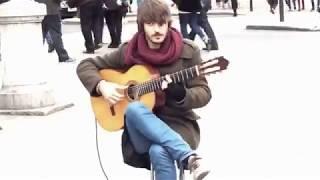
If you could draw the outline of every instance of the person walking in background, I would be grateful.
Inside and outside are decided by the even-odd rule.
[[[270,8],[270,11],[273,15],[275,12],[275,10],[278,4],[278,0],[267,0],[268,3]]]
[[[103,0],[106,8],[105,7],[104,14],[105,20],[108,28],[111,40],[111,42],[108,47],[109,48],[119,48],[117,47],[121,44],[122,26],[122,20],[123,18],[126,14],[128,10],[129,2],[126,0],[122,0],[120,5],[117,2],[117,0]]]
[[[315,4],[314,0],[311,0],[311,11],[314,11],[315,9]]]
[[[44,18],[41,23],[42,27],[42,32],[43,40],[48,42],[48,52],[51,52],[55,50],[58,56],[59,62],[71,62],[75,61],[74,59],[70,58],[63,44],[62,35],[61,21],[60,12],[60,0],[35,0],[36,2],[45,4],[46,6],[46,14]]]
[[[135,65],[145,65],[153,68],[162,76],[166,77],[158,87],[162,86],[157,93],[157,103],[154,109],[149,109],[140,101],[132,101],[128,102],[128,106],[123,109],[124,127],[122,134],[122,153],[124,162],[131,166],[139,168],[150,168],[150,163],[155,171],[155,180],[175,180],[177,175],[175,163],[177,162],[180,168],[188,169],[193,176],[193,180],[201,180],[205,178],[210,171],[202,163],[202,159],[195,150],[198,147],[200,139],[200,129],[197,120],[200,117],[194,113],[193,109],[205,106],[211,100],[211,91],[205,76],[198,76],[192,80],[184,81],[181,83],[174,83],[168,74],[172,73],[201,64],[202,60],[198,46],[190,40],[183,39],[179,31],[171,27],[172,19],[169,7],[163,0],[145,0],[139,5],[137,15],[138,31],[129,42],[121,44],[119,48],[113,51],[100,56],[87,58],[81,61],[77,68],[77,73],[80,80],[91,96],[100,96],[111,105],[117,106],[124,99],[127,86],[102,79],[98,71],[102,69],[113,69],[121,71],[126,71]]]
[[[312,7],[311,11],[316,10],[318,10],[316,11],[320,13],[320,0],[317,0],[316,9],[315,6],[314,0],[311,0],[312,6]]]
[[[212,10],[211,0],[201,0],[202,10],[201,8],[200,15],[199,24],[206,34],[208,38],[208,47],[204,48],[204,50],[218,50],[218,43],[214,32],[208,20],[208,16],[207,13],[211,8]],[[194,40],[195,38],[196,33],[193,31],[191,31],[189,35],[190,39]]]
[[[83,53],[92,54],[94,54],[95,50],[101,48],[102,46],[103,24],[104,26],[103,17],[103,2],[100,0],[68,0],[67,3],[70,8],[72,8],[77,7],[80,11],[80,20],[81,30],[85,41],[85,45],[86,49]]]
[[[294,2],[293,1],[294,1],[296,0],[292,0],[292,1],[291,3],[291,0],[286,0],[285,1],[285,2],[288,7],[289,11],[292,11],[292,4],[294,6],[294,10],[296,10],[296,6]]]
[[[233,11],[233,16],[237,16],[238,14],[237,15],[238,4],[238,0],[231,0],[231,7]],[[229,0],[224,0],[224,4],[228,4]]]
[[[305,5],[304,0],[297,0],[298,2],[298,11],[304,10],[305,9]]]
[[[191,39],[189,35],[189,33],[187,27],[189,25],[191,29],[195,34],[199,36],[204,43],[207,48],[208,46],[208,38],[204,33],[199,24],[200,14],[200,12],[202,8],[200,0],[187,0],[189,1],[183,0],[173,0],[173,1],[176,5],[179,12],[178,14],[179,16],[180,30],[183,36],[183,38]]]

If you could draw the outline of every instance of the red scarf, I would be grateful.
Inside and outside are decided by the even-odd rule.
[[[181,34],[174,28],[170,27],[167,36],[159,49],[150,49],[145,38],[145,32],[140,32],[136,33],[130,41],[129,41],[127,49],[125,53],[125,63],[128,65],[141,64],[160,65],[165,64],[169,64],[175,62],[180,56],[182,52],[183,46],[183,41]]]

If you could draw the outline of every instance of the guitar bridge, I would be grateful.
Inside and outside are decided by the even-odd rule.
[[[110,107],[111,115],[114,116],[115,116],[116,112],[115,114],[114,106],[112,106]]]

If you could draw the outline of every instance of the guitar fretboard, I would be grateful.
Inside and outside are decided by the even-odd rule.
[[[131,94],[136,94],[139,96],[162,89],[161,87],[162,83],[165,79],[165,76],[161,76],[161,77],[149,80],[150,81],[146,81],[140,84],[135,85],[128,88],[128,92]],[[198,68],[198,66],[195,66],[170,74],[169,75],[172,80],[172,84],[173,83],[185,82],[187,80],[192,79],[200,75]]]

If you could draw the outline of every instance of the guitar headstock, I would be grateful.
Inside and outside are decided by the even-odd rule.
[[[222,71],[228,68],[229,61],[222,56],[218,56],[220,57],[215,57],[215,58],[204,61],[198,66],[199,72],[200,74],[205,75],[206,75]]]

